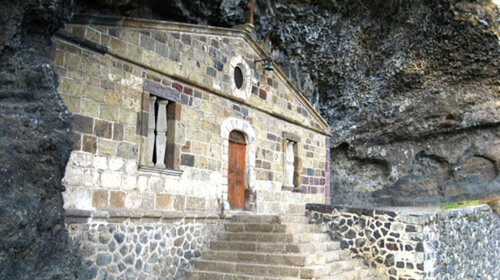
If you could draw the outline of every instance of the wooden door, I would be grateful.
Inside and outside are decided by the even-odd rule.
[[[244,136],[241,132],[235,131],[231,131],[229,139],[229,148],[228,181],[228,201],[232,209],[244,209],[244,200],[245,178],[245,156],[246,144]]]

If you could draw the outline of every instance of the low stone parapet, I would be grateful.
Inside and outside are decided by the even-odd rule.
[[[306,204],[307,214],[311,222],[323,225],[323,230],[329,233],[332,240],[341,241],[341,248],[350,249],[353,256],[363,257],[373,267],[381,267],[386,269],[389,279],[498,279],[500,275],[497,269],[500,256],[499,246],[500,234],[498,217],[491,210],[488,205],[483,205],[446,211],[423,209],[367,209],[317,204]]]

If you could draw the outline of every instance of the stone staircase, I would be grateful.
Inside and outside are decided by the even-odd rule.
[[[209,250],[203,253],[201,258],[195,262],[194,266],[186,271],[186,280],[270,280],[287,279],[346,280],[381,280],[386,278],[377,275],[376,271],[365,266],[362,259],[353,259],[349,257],[349,250],[340,250],[340,243],[336,241],[331,241],[327,233],[322,233],[317,225],[309,224],[305,216],[281,215],[239,215],[232,217],[231,222],[225,225],[225,232],[219,233],[216,241],[211,241]]]

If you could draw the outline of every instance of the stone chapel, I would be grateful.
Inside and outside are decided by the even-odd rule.
[[[73,136],[74,146],[63,181],[66,188],[64,195],[67,227],[73,239],[77,241],[95,276],[130,270],[137,275],[175,275],[180,268],[199,255],[220,228],[226,217],[234,213],[304,213],[306,203],[324,203],[329,200],[329,138],[328,125],[253,39],[248,25],[230,29],[141,19],[75,15],[71,24],[57,34],[56,70],[59,76],[59,92],[74,118]],[[158,263],[171,263],[167,267]]]

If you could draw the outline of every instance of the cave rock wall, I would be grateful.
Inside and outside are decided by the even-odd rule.
[[[0,180],[2,187],[0,197],[0,279],[79,279],[85,279],[85,274],[81,263],[72,248],[64,224],[63,200],[61,192],[64,188],[61,182],[72,145],[68,131],[71,126],[71,117],[56,90],[57,80],[50,58],[54,55],[54,49],[50,47],[52,34],[68,20],[70,15],[69,1],[44,0],[40,1],[23,0],[2,2],[0,14]]]

